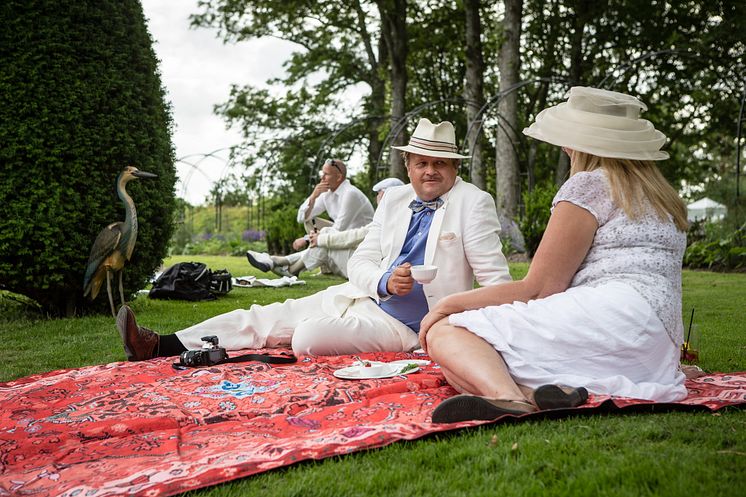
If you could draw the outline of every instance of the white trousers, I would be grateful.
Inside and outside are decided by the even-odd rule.
[[[291,265],[302,259],[306,270],[311,270],[325,265],[331,273],[342,277],[347,278],[347,263],[355,248],[333,249],[315,246],[317,247],[310,247],[302,251],[293,253],[285,256],[287,260]]]
[[[292,253],[285,256],[290,265],[295,264],[298,260],[303,260],[304,265],[307,270],[311,270],[322,265],[327,263],[329,260],[329,250],[321,247],[310,247],[299,252]]]
[[[220,345],[229,350],[252,349],[291,345],[295,354],[336,355],[381,351],[411,351],[419,346],[417,333],[383,311],[369,298],[354,299],[341,316],[330,316],[322,310],[323,291],[310,296],[262,306],[254,305],[248,310],[240,309],[219,315],[176,333],[177,337],[188,350],[202,347],[201,337],[212,335],[218,336]]]

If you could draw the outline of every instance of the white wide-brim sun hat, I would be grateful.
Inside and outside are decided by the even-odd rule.
[[[404,146],[392,146],[392,148],[407,152],[431,157],[463,159],[471,157],[457,153],[458,149],[456,145],[455,131],[452,123],[445,121],[441,122],[436,125],[426,118],[421,118],[417,126],[411,136],[408,145]]]
[[[640,112],[647,110],[647,106],[635,97],[622,93],[586,87],[572,87],[569,92],[567,101],[542,111],[537,115],[533,124],[523,130],[523,134],[548,143],[602,157],[638,160],[663,160],[669,157],[668,153],[660,150],[666,140],[666,136],[655,128],[650,121],[639,118]]]

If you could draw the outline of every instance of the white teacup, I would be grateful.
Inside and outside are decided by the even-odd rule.
[[[418,282],[422,284],[430,283],[436,276],[438,270],[437,266],[431,265],[417,265],[410,268],[412,277]]]

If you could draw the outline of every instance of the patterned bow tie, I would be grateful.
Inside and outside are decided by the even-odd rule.
[[[443,200],[439,198],[432,201],[424,202],[418,200],[414,200],[410,203],[408,207],[415,213],[419,212],[426,208],[430,209],[434,211],[436,210],[444,204]]]

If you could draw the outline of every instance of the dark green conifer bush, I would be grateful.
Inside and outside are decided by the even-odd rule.
[[[124,209],[115,192],[116,177],[127,164],[158,175],[157,179],[130,182],[128,190],[138,209],[139,233],[133,258],[124,269],[124,284],[127,298],[143,286],[166,254],[173,227],[175,168],[170,136],[172,123],[140,3],[136,0],[110,0],[48,1],[6,0],[0,4],[0,222],[0,288],[32,297],[49,315],[73,315],[91,307],[102,310],[108,309],[105,286],[94,304],[82,300],[83,277],[91,245],[102,227],[124,219]]]

